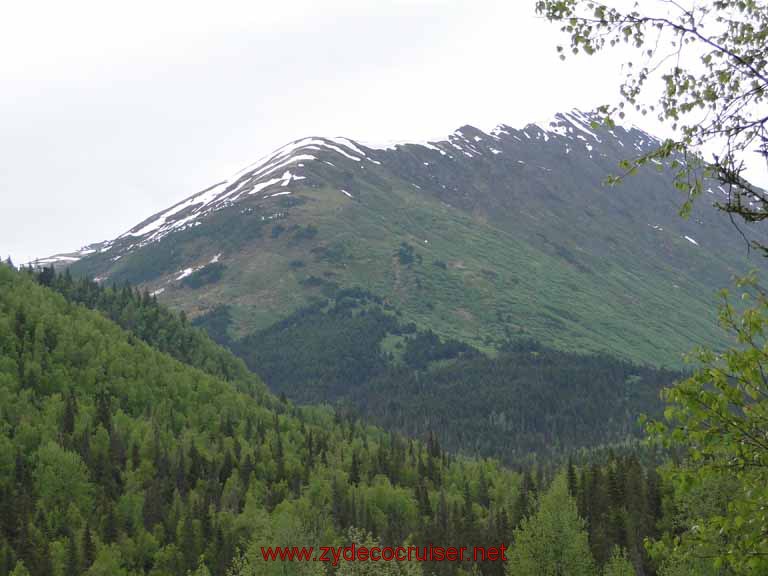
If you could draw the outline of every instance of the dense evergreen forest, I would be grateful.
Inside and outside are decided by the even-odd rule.
[[[260,545],[344,544],[360,530],[383,543],[466,545],[510,542],[534,522],[546,522],[535,514],[538,494],[550,494],[578,506],[589,527],[575,517],[575,532],[591,539],[588,554],[598,566],[608,562],[616,545],[639,567],[648,564],[641,538],[654,533],[664,491],[656,475],[630,457],[613,457],[603,464],[573,468],[565,475],[570,495],[557,492],[556,471],[541,466],[516,472],[492,462],[448,455],[433,434],[423,443],[365,425],[325,408],[295,406],[266,393],[254,376],[241,375],[249,384],[240,381],[236,361],[180,318],[160,308],[152,334],[167,333],[162,352],[142,340],[143,314],[132,317],[134,331],[122,329],[106,318],[40,285],[32,275],[0,266],[0,535],[0,575],[147,574],[282,574],[280,562],[262,562]],[[484,574],[502,574],[505,566],[499,562],[476,566],[441,562],[414,566],[411,573],[460,574],[479,569]],[[183,354],[173,342],[198,341],[191,365],[172,358]],[[288,573],[315,573],[325,565],[291,563]],[[131,290],[114,290],[114,298],[139,299]]]
[[[628,443],[619,450],[604,446],[575,452],[566,465],[520,459],[505,466],[494,460],[461,456],[445,449],[440,434],[432,431],[417,439],[365,425],[350,410],[312,405],[301,406],[273,395],[243,363],[180,316],[160,306],[154,298],[129,288],[104,288],[50,272],[17,271],[0,264],[0,575],[271,575],[497,575],[582,574],[586,576],[759,574],[764,567],[765,529],[759,514],[764,476],[761,445],[749,446],[763,409],[761,403],[746,403],[746,418],[725,436],[709,425],[710,414],[691,412],[684,400],[689,393],[732,418],[740,413],[735,392],[727,389],[730,405],[700,385],[719,372],[709,367],[666,392],[668,420],[683,422],[677,429],[652,421],[648,426],[670,451],[660,453]],[[352,543],[371,545],[509,546],[507,561],[367,563],[342,561],[338,566],[312,562],[264,561],[261,546],[337,546]],[[455,344],[410,331],[430,363]],[[745,382],[759,374],[750,368],[754,352],[729,352],[728,361]],[[741,338],[752,343],[768,321],[749,309]],[[476,362],[483,357],[460,345],[445,355],[451,362]],[[530,343],[506,351],[534,358],[552,353]],[[679,449],[692,432],[700,444]],[[425,372],[439,372],[441,358]],[[703,351],[702,363],[718,359]],[[728,439],[748,433],[736,446]],[[722,317],[728,322],[734,312],[726,308]]]
[[[448,449],[497,458],[512,464],[526,456],[563,454],[572,449],[622,441],[641,432],[636,420],[641,413],[655,415],[660,412],[659,390],[681,377],[680,373],[634,364],[606,355],[584,355],[554,350],[529,339],[504,342],[493,358],[461,342],[444,338],[399,321],[397,312],[370,293],[357,289],[333,291],[332,297],[305,308],[266,329],[232,342],[227,336],[228,308],[220,307],[194,322],[242,357],[276,391],[300,403],[339,401],[383,427],[418,436],[435,430]]]
[[[332,298],[317,302],[269,328],[233,342],[228,335],[228,307],[219,307],[191,323],[208,331],[211,337],[241,356],[275,391],[301,404],[333,402],[385,428],[418,438],[436,432],[447,450],[501,459],[510,465],[531,456],[562,456],[574,449],[624,441],[639,434],[638,415],[660,412],[659,390],[681,374],[631,363],[608,356],[575,354],[554,350],[528,340],[507,341],[493,358],[461,342],[443,338],[400,321],[395,311],[374,295],[361,289],[334,290]],[[180,360],[250,388],[255,386],[242,362],[216,346],[150,297],[125,287],[111,288],[46,269],[36,275],[39,282],[60,292],[70,300],[98,310],[145,341]]]

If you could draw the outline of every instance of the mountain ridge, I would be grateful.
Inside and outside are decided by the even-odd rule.
[[[415,325],[490,351],[511,338],[535,338],[560,349],[581,352],[606,352],[644,363],[680,365],[680,355],[696,344],[718,344],[713,295],[735,276],[763,263],[751,260],[728,222],[705,202],[698,202],[688,221],[676,216],[683,199],[663,164],[647,168],[618,187],[604,187],[605,178],[626,156],[646,153],[659,143],[653,136],[634,128],[600,126],[598,115],[574,111],[519,129],[502,124],[487,133],[466,124],[441,141],[396,144],[377,149],[346,138],[308,137],[289,143],[244,169],[150,217],[72,265],[72,271],[101,281],[137,284],[193,317],[209,313],[221,304],[233,306],[232,336],[238,338],[274,323],[338,289],[359,287],[382,297]],[[703,195],[713,202],[728,192],[710,184]],[[745,233],[758,240],[768,241],[759,230],[749,226]]]
[[[558,113],[544,121],[529,123],[519,130],[501,122],[488,132],[469,124],[461,126],[443,139],[404,141],[382,144],[361,141],[341,136],[332,137],[308,136],[288,143],[214,184],[180,200],[169,207],[146,218],[114,239],[89,244],[77,250],[57,254],[25,263],[42,265],[53,264],[66,265],[90,254],[109,250],[118,240],[149,235],[144,241],[159,240],[165,234],[190,223],[184,216],[187,208],[195,208],[192,212],[196,217],[203,217],[211,210],[235,202],[245,194],[254,194],[272,187],[287,187],[291,182],[305,179],[285,169],[280,177],[264,178],[286,167],[297,163],[303,169],[303,162],[317,160],[312,154],[298,154],[291,157],[291,152],[317,150],[321,147],[336,151],[346,158],[357,161],[363,158],[375,164],[381,164],[380,160],[368,156],[372,151],[374,156],[402,147],[417,146],[440,152],[444,156],[451,157],[452,148],[471,158],[483,154],[477,150],[478,143],[486,138],[501,140],[500,134],[507,134],[521,141],[517,133],[527,134],[532,129],[536,135],[535,139],[543,138],[545,142],[552,136],[569,136],[569,130],[583,132],[574,137],[584,142],[588,141],[582,134],[589,134],[596,142],[601,140],[586,123],[599,121],[600,117],[594,113],[585,113],[575,109],[566,113]],[[634,127],[631,128],[646,136],[639,139],[638,151],[642,151],[641,145],[645,142],[659,142],[654,137]],[[160,219],[175,216],[170,227]],[[500,150],[491,146],[486,149],[493,154],[502,154]],[[465,151],[457,141],[464,141],[470,151]],[[464,132],[468,132],[474,143],[465,137]]]

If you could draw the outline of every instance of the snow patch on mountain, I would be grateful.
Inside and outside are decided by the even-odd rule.
[[[124,233],[118,239],[136,236],[138,240],[132,248],[139,247],[160,239],[172,232],[184,229],[199,222],[201,218],[216,210],[229,206],[245,197],[267,191],[274,187],[286,187],[293,183],[308,179],[302,172],[323,153],[331,152],[349,160],[360,162],[365,159],[375,162],[363,149],[351,140],[340,137],[331,138],[309,137],[290,143],[244,168],[213,186],[194,195],[157,214]],[[264,195],[267,198],[291,194],[289,190]]]
[[[55,268],[63,268],[89,255],[106,251],[112,246],[113,241],[105,241],[84,246],[75,251],[57,254],[43,258],[37,259],[27,262],[21,264],[22,267],[30,267],[36,269],[52,266]]]
[[[183,280],[185,278],[189,276],[201,268],[201,266],[196,266],[198,267],[190,267],[183,270],[182,270],[176,278],[177,281]]]
[[[567,155],[581,148],[589,158],[598,145],[616,145],[645,152],[658,140],[635,128],[596,129],[602,118],[596,113],[573,110],[517,129],[506,124],[499,124],[486,132],[470,125],[463,126],[446,137],[427,141],[389,142],[385,144],[373,144],[342,137],[307,137],[287,144],[205,189],[154,215],[122,234],[114,241],[72,253],[60,254],[38,261],[38,265],[74,262],[91,253],[114,249],[113,257],[128,253],[177,231],[199,225],[209,214],[250,198],[257,203],[295,194],[298,187],[317,187],[314,177],[325,178],[320,170],[347,171],[354,166],[376,170],[381,166],[386,169],[388,161],[400,162],[409,157],[416,161],[423,172],[424,180],[417,174],[412,186],[421,189],[417,181],[428,188],[442,186],[440,162],[454,162],[460,170],[461,163],[494,162],[515,162],[526,166],[526,160],[532,160],[530,164],[546,171],[552,168],[537,165],[526,151],[541,146],[558,146]],[[596,150],[600,157],[607,157],[600,148]],[[346,189],[340,189],[346,196],[353,197]]]

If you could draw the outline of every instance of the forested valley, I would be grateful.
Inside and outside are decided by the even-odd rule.
[[[0,423],[0,575],[151,574],[364,574],[366,563],[344,562],[333,568],[322,563],[263,561],[260,546],[341,545],[351,542],[365,543],[464,546],[509,544],[508,562],[416,562],[379,565],[382,574],[541,574],[543,557],[555,571],[568,566],[568,574],[685,574],[691,560],[667,560],[665,544],[685,534],[687,521],[726,504],[724,497],[733,485],[718,478],[704,503],[678,490],[673,476],[657,465],[666,458],[656,450],[629,444],[573,452],[568,462],[546,457],[535,463],[506,453],[506,466],[493,459],[458,455],[444,448],[440,433],[404,435],[369,426],[342,406],[299,405],[273,395],[243,363],[179,315],[159,305],[153,297],[129,288],[106,288],[45,270],[31,273],[0,266]],[[480,356],[462,348],[460,361],[475,362]],[[528,344],[514,353],[550,353]]]
[[[240,362],[183,319],[130,289],[91,290],[92,304],[119,303],[125,328],[39,284],[56,283],[55,277],[0,267],[1,434],[0,465],[0,575],[11,574],[271,574],[284,573],[279,562],[265,563],[258,552],[262,545],[331,545],[346,542],[355,527],[384,544],[413,543],[451,546],[509,542],[539,530],[560,530],[537,504],[539,497],[574,510],[567,537],[588,547],[580,550],[598,566],[609,565],[614,555],[638,566],[651,566],[642,538],[657,535],[669,491],[652,466],[644,466],[634,454],[610,454],[560,470],[547,464],[506,468],[492,460],[454,456],[442,448],[438,434],[429,434],[421,440],[383,431],[326,407],[299,406],[273,396]],[[490,562],[480,567],[443,562],[406,567],[414,574],[504,573],[504,563]],[[290,563],[289,573],[324,573],[325,565]],[[94,284],[78,282],[82,300]],[[128,310],[139,300],[145,313],[132,315]]]
[[[264,378],[270,389],[300,404],[331,402],[341,410],[414,438],[436,433],[446,449],[474,456],[495,457],[512,466],[539,456],[565,458],[572,450],[636,441],[642,431],[636,420],[641,414],[658,415],[661,405],[659,391],[682,374],[634,364],[611,357],[560,352],[530,340],[509,341],[493,358],[461,342],[444,339],[400,321],[396,313],[373,294],[359,289],[341,290],[269,328],[233,342],[227,334],[228,310],[222,306],[190,323],[206,329],[212,338],[241,356],[252,370]],[[253,387],[243,363],[207,341],[209,353],[204,358],[202,332],[182,328],[181,321],[154,298],[126,287],[108,288],[86,279],[75,280],[67,273],[57,275],[51,268],[38,272],[38,281],[72,300],[98,310],[155,347],[199,368],[205,361],[214,374]]]

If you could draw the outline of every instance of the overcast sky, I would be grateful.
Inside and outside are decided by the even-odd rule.
[[[4,3],[0,30],[0,256],[11,255],[17,263],[114,237],[150,215],[223,178],[282,144],[307,135],[346,136],[364,141],[379,141],[439,138],[468,122],[486,130],[499,123],[520,126],[575,107],[587,109],[616,100],[621,61],[616,56],[559,61],[554,47],[564,40],[555,26],[535,17],[533,1],[489,0],[260,0],[203,2],[193,1],[30,0]]]

